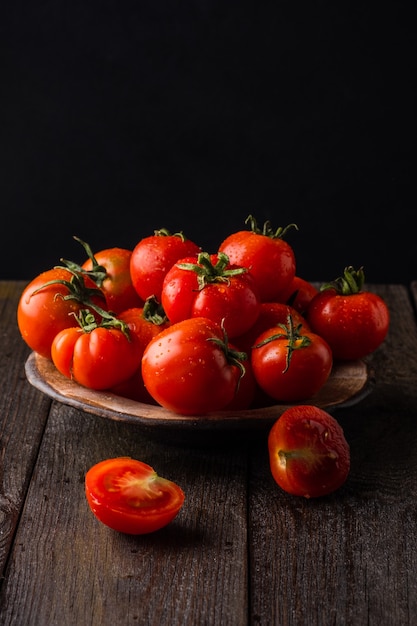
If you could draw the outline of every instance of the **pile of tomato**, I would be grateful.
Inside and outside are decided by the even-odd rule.
[[[335,362],[362,359],[376,350],[385,339],[389,325],[389,312],[382,298],[364,288],[364,270],[347,266],[341,276],[319,288],[298,275],[294,250],[284,237],[294,224],[274,230],[268,220],[260,227],[252,216],[247,217],[244,229],[233,232],[221,242],[215,252],[207,252],[183,234],[161,229],[139,240],[133,250],[115,247],[94,253],[88,244],[76,237],[86,253],[83,264],[61,259],[60,264],[38,275],[25,288],[18,303],[17,322],[23,339],[31,349],[52,362],[63,375],[88,388],[109,391],[138,401],[160,405],[179,414],[198,415],[210,412],[255,408],[278,403],[306,403],[326,384]]]

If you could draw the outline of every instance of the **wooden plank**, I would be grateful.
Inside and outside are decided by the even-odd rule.
[[[402,286],[374,286],[374,290],[383,295],[391,309],[391,326],[386,342],[369,358],[376,371],[376,386],[372,394],[358,405],[335,413],[351,446],[351,470],[347,483],[337,492],[323,499],[307,500],[287,495],[275,485],[270,474],[265,441],[253,450],[251,466],[249,519],[250,537],[250,624],[263,626],[272,624],[313,626],[334,625],[372,625],[385,626],[414,624],[417,613],[417,462],[417,392],[416,377],[417,331],[409,294]],[[260,573],[267,572],[267,578]]]
[[[40,394],[27,383],[23,365],[30,351],[21,338],[16,321],[17,303],[25,282],[2,281],[0,285],[0,349],[1,353],[0,364],[0,576],[3,572],[8,554],[39,447],[50,404],[50,400]]]
[[[141,431],[128,424],[106,420],[54,402],[46,429],[22,518],[17,533],[10,565],[0,599],[5,623],[60,624],[118,625],[133,624],[147,626],[212,624],[227,625],[245,624],[247,619],[247,455],[246,444],[228,452],[214,448],[183,447],[146,438]],[[126,454],[149,463],[161,475],[176,481],[185,491],[186,501],[176,520],[166,528],[146,537],[131,537],[116,533],[98,523],[88,508],[84,494],[84,474],[90,466],[102,459]]]

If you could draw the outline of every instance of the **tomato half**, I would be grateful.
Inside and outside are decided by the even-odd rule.
[[[118,457],[103,460],[89,469],[85,477],[85,492],[88,503],[93,513],[99,521],[112,529],[126,534],[139,535],[154,532],[168,525],[177,515],[184,503],[185,495],[181,488],[175,483],[158,475],[153,468],[144,462],[127,457]]]
[[[334,417],[324,410],[312,405],[298,405],[285,410],[271,428],[268,439],[268,447],[271,473],[276,483],[284,490],[293,495],[303,496],[307,498],[323,496],[335,491],[346,481],[350,468],[350,447],[344,435],[343,429]]]

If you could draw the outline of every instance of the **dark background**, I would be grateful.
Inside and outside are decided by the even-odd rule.
[[[0,248],[0,279],[29,278],[59,262],[60,257],[81,261],[86,257],[72,235],[80,236],[95,250],[116,246],[131,248],[143,237],[162,227],[183,232],[211,252],[229,232],[245,228],[245,218],[252,213],[261,225],[268,218],[276,228],[295,222],[300,228],[287,236],[296,254],[299,274],[311,280],[330,280],[341,274],[345,265],[364,266],[367,282],[406,283],[417,277],[417,250],[414,224],[416,203],[415,28],[407,3],[394,2],[355,7],[349,3],[246,2],[207,0],[184,2],[161,0],[81,2],[8,0],[0,11],[1,96],[0,101],[0,202],[2,214],[2,240]]]

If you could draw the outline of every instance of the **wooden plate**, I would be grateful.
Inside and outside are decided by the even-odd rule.
[[[239,430],[270,427],[289,405],[279,404],[268,407],[234,412],[225,411],[197,416],[185,416],[176,414],[161,407],[137,402],[106,392],[87,389],[68,379],[58,372],[52,362],[32,352],[25,363],[25,371],[29,383],[53,399],[86,412],[110,419],[148,427],[154,429],[216,431]],[[359,402],[370,392],[374,381],[372,374],[364,361],[355,361],[335,365],[327,383],[320,392],[303,404],[313,404],[329,411],[350,406]]]

